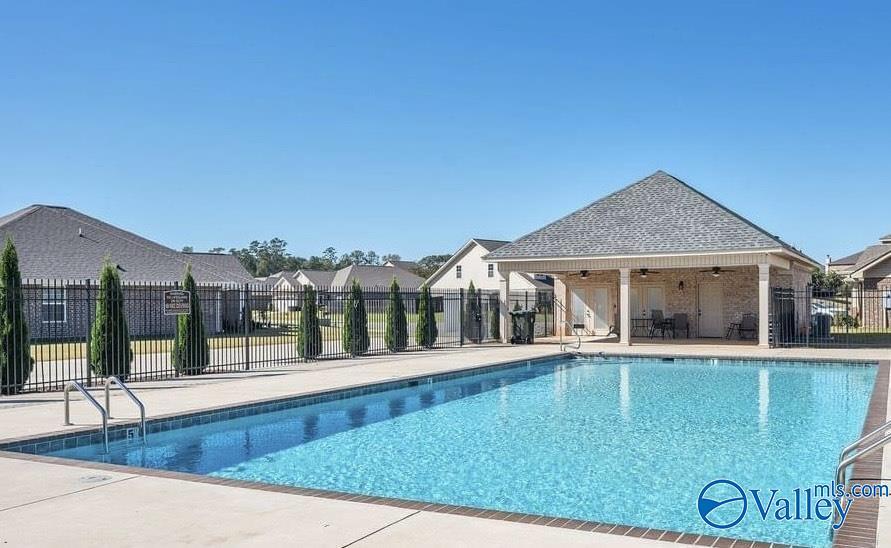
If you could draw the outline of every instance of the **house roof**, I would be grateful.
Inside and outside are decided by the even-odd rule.
[[[385,287],[390,285],[395,277],[401,288],[417,288],[424,284],[424,279],[412,273],[396,267],[386,266],[358,265],[351,265],[337,271],[331,285],[337,287],[341,287],[351,285],[354,279],[359,281],[360,285],[364,287]]]
[[[49,205],[33,205],[0,218],[0,239],[11,238],[16,246],[20,259],[20,270],[24,279],[96,279],[106,258],[119,267],[119,273],[123,281],[142,282],[172,282],[181,280],[187,264],[191,263],[193,275],[197,283],[250,283],[255,281],[246,271],[236,269],[231,265],[221,270],[216,263],[218,258],[207,259],[203,254],[187,255],[69,208]]]
[[[509,243],[506,241],[477,238],[471,238],[460,248],[453,254],[429,277],[428,282],[432,285],[474,246],[477,245],[481,247],[488,253],[490,253]]]
[[[816,263],[790,245],[664,171],[657,172],[627,187],[598,200],[546,226],[497,249],[487,255],[486,259],[503,260],[527,258],[587,257],[767,250],[781,248]]]
[[[396,260],[389,260],[385,265],[389,265],[397,267],[407,271],[411,272],[418,268],[418,264],[414,261]]]
[[[317,287],[326,287],[332,285],[335,277],[336,271],[308,270],[304,269],[297,272],[301,273],[308,278],[313,285]]]
[[[240,278],[248,281],[253,279],[250,273],[242,264],[237,256],[230,254],[202,252],[183,252],[193,262],[193,266],[198,261],[214,268],[219,272],[224,272],[230,274],[235,278]]]
[[[495,240],[476,238],[472,238],[471,241],[475,242],[482,247],[488,252],[492,252],[511,242],[508,241]]]
[[[537,290],[549,290],[553,289],[553,282],[550,284],[542,280],[537,279],[534,275],[528,273],[520,272],[515,273],[521,277],[533,286]]]

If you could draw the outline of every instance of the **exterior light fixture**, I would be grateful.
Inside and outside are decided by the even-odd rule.
[[[685,287],[685,284],[683,280],[680,280],[678,284],[678,290],[680,291],[684,291]]]
[[[588,275],[588,271],[586,270],[581,270],[580,273],[580,278],[583,279],[587,279]]]
[[[640,271],[640,277],[644,279],[647,278],[648,274],[648,269],[644,268],[641,268]]]

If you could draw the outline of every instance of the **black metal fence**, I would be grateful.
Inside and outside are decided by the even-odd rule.
[[[199,302],[204,329],[208,339],[208,359],[201,373],[217,373],[274,367],[310,361],[354,357],[351,347],[344,344],[344,323],[350,289],[337,287],[315,289],[320,338],[320,353],[311,360],[301,357],[299,348],[301,318],[305,295],[303,289],[275,289],[262,285],[229,286],[225,285],[202,285],[192,297]],[[95,280],[23,281],[23,299],[21,303],[27,329],[33,366],[26,380],[7,375],[0,379],[4,392],[60,390],[69,379],[92,385],[100,376],[90,364],[91,329],[96,320],[99,286]],[[164,314],[164,292],[181,288],[178,283],[125,284],[120,297],[129,332],[132,355],[127,374],[128,381],[153,380],[175,377],[183,373],[175,364],[172,356],[178,316]],[[477,307],[472,309],[466,290],[430,290],[435,332],[432,344],[424,347],[416,336],[420,289],[403,289],[400,293],[406,311],[407,343],[403,351],[452,347],[493,341],[497,337],[498,292],[478,292],[475,298]],[[391,354],[386,341],[389,287],[365,287],[362,292],[367,318],[367,348],[360,355]],[[511,292],[511,304],[538,311],[537,334],[553,334],[553,293],[539,292]],[[468,314],[468,310],[479,310],[478,314]]]
[[[771,336],[773,345],[783,347],[801,346],[808,347],[891,347],[891,289],[866,289],[857,286],[829,292],[810,288],[804,290],[782,289],[773,289],[771,303]]]

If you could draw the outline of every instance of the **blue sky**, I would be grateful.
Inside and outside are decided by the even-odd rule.
[[[0,23],[0,200],[2,214],[35,202],[68,205],[176,248],[244,247],[251,239],[285,238],[292,252],[307,257],[330,245],[340,250],[371,249],[410,258],[453,250],[471,236],[512,239],[658,169],[668,171],[820,259],[855,251],[891,231],[891,142],[889,4],[670,2],[601,3],[589,2],[86,2],[5,2]]]

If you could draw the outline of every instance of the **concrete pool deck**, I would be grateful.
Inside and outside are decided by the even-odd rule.
[[[123,472],[76,464],[61,464],[0,454],[0,476],[5,480],[0,495],[0,541],[9,545],[94,545],[100,543],[116,546],[199,545],[225,544],[259,546],[285,543],[309,546],[543,546],[636,546],[644,542],[651,546],[675,544],[632,537],[429,511],[198,482],[127,470]],[[484,346],[309,364],[286,368],[133,384],[132,388],[145,403],[149,417],[449,371],[557,354],[559,347],[543,344],[530,346]],[[46,393],[0,398],[0,442],[97,426],[98,416],[78,395],[72,403],[72,427],[62,427],[62,393]],[[581,349],[586,352],[780,359],[888,360],[891,350],[762,349],[754,346],[698,344],[638,344],[626,348],[613,343],[585,343]],[[883,499],[880,503],[878,530],[871,545],[891,545],[891,510]],[[132,421],[136,412],[119,392],[111,400],[116,421]],[[891,451],[885,451],[881,477],[891,477]],[[106,530],[101,523],[115,524]],[[708,545],[705,538],[696,544]]]

